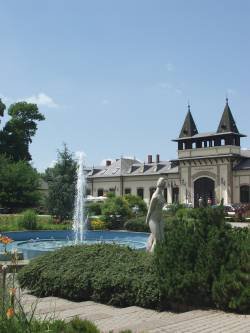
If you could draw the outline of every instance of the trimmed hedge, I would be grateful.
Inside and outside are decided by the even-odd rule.
[[[141,217],[133,218],[126,221],[124,225],[125,229],[130,231],[145,232],[150,232],[149,226],[145,224],[146,218],[147,217],[143,216]]]
[[[136,305],[151,308],[157,308],[159,304],[159,287],[157,283],[157,278],[152,263],[152,256],[147,253],[133,250],[129,248],[115,245],[101,244],[96,245],[86,245],[66,247],[54,252],[44,255],[33,260],[17,274],[21,287],[30,289],[36,296],[56,296],[78,301],[86,300],[90,300],[118,306],[129,306]]]

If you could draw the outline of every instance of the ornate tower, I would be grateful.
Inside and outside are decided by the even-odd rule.
[[[173,141],[178,142],[178,159],[181,181],[181,202],[191,202],[196,206],[201,196],[206,202],[209,198],[214,203],[219,203],[222,198],[226,204],[233,202],[232,183],[232,171],[234,164],[240,159],[240,138],[246,136],[239,132],[228,103],[228,99],[226,99],[226,103],[218,128],[216,132],[202,133],[198,133],[198,131],[190,111],[190,106],[188,106],[188,112],[181,130],[179,137]]]

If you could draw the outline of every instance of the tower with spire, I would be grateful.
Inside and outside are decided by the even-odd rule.
[[[178,142],[178,160],[176,160],[179,168],[181,184],[180,191],[180,198],[181,202],[186,202],[190,199],[194,205],[198,207],[200,198],[206,202],[209,200],[213,203],[219,203],[222,198],[226,202],[233,202],[232,191],[233,168],[241,159],[240,138],[246,136],[239,132],[228,103],[228,98],[226,98],[226,103],[217,130],[212,132],[203,133],[199,133],[188,104],[188,111],[186,116],[178,138],[172,141]]]

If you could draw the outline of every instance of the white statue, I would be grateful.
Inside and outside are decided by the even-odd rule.
[[[151,233],[148,240],[147,249],[149,252],[153,252],[156,244],[156,242],[161,241],[164,239],[164,224],[162,218],[162,209],[165,203],[164,193],[163,193],[165,186],[165,181],[163,177],[159,178],[157,184],[157,188],[152,197],[150,202],[148,211],[146,219],[146,224],[148,224],[150,229]]]

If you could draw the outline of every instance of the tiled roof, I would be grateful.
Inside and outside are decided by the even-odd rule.
[[[129,159],[121,158],[112,163],[110,166],[106,166],[102,169],[94,168],[88,174],[88,178],[116,177],[125,176],[151,175],[158,174],[174,173],[178,173],[178,167],[173,167],[173,164],[169,161],[164,161],[157,163],[141,163],[138,161],[133,159]],[[99,170],[94,173],[93,170]]]

